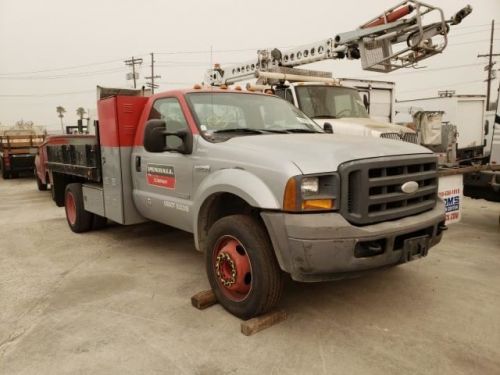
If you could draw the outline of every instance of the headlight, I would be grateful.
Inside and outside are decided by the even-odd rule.
[[[338,208],[338,202],[340,179],[337,174],[325,174],[327,175],[305,176],[298,176],[290,178],[287,183],[284,194],[283,207],[285,211],[293,212],[314,211],[331,211]]]
[[[303,196],[306,196],[318,194],[319,190],[319,178],[317,177],[306,177],[302,179],[301,184],[301,192]]]

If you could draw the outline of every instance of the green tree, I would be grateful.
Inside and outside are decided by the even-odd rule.
[[[77,108],[76,112],[79,117],[83,120],[84,116],[86,113],[85,109],[82,107],[78,107],[80,108]]]

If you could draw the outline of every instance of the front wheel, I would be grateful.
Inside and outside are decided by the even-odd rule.
[[[236,316],[245,320],[270,311],[279,301],[283,288],[283,275],[276,260],[272,246],[264,227],[254,218],[244,215],[231,215],[218,220],[209,230],[206,253],[206,264],[208,279],[219,303],[227,310]]]

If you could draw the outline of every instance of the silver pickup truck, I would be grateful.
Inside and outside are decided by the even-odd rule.
[[[59,206],[65,206],[68,224],[74,232],[83,232],[102,226],[108,219],[126,226],[151,220],[194,233],[195,248],[205,253],[208,278],[219,302],[234,315],[246,319],[266,312],[278,303],[283,287],[283,274],[288,272],[295,281],[322,281],[348,277],[366,271],[399,264],[427,255],[429,248],[438,243],[445,228],[443,203],[437,198],[437,161],[430,151],[417,145],[389,140],[328,134],[291,104],[275,96],[227,89],[206,89],[197,86],[189,90],[170,91],[145,98],[132,90],[119,91],[108,97],[102,93],[98,104],[98,135],[92,139],[75,136],[58,137],[57,142],[46,145],[53,197]]]

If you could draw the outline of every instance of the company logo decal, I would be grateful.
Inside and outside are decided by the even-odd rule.
[[[175,189],[175,185],[176,181],[174,167],[165,165],[153,164],[147,164],[147,181],[149,185],[157,186],[168,189]]]
[[[417,182],[413,181],[409,181],[401,185],[401,190],[405,193],[410,194],[414,193],[418,190],[419,186],[419,185]]]

